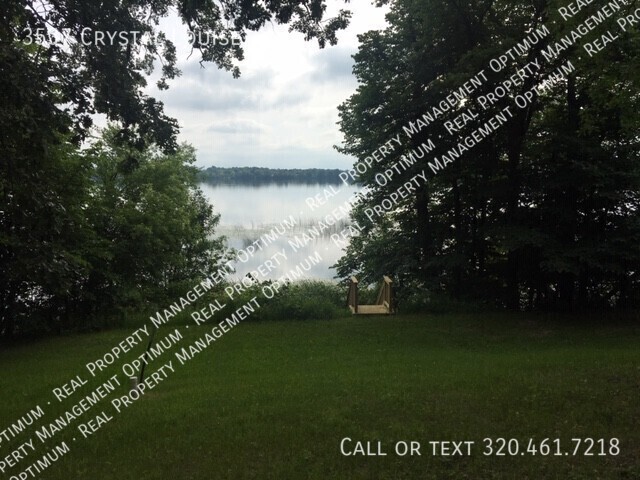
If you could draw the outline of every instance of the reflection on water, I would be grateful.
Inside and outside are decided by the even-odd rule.
[[[221,217],[218,233],[227,237],[228,246],[237,249],[245,249],[255,244],[257,252],[245,263],[237,262],[235,277],[239,278],[262,267],[261,279],[275,279],[285,275],[301,263],[310,264],[304,261],[318,252],[320,261],[305,271],[305,277],[317,279],[332,279],[336,272],[330,268],[342,255],[342,250],[331,241],[330,236],[343,230],[348,224],[348,218],[341,219],[312,235],[308,235],[310,230],[317,226],[340,207],[347,207],[349,199],[358,189],[354,186],[318,185],[303,185],[299,184],[250,186],[244,185],[214,185],[202,183],[200,187]],[[321,193],[321,200],[326,203],[310,208],[304,200]],[[283,229],[282,222],[291,217],[295,220],[295,226]],[[273,239],[268,234],[276,227],[285,233]],[[295,251],[289,242],[300,244],[300,239],[306,244]],[[271,263],[265,269],[265,261]]]

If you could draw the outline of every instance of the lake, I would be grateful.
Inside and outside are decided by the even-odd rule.
[[[310,256],[319,253],[315,265],[310,266],[305,278],[332,280],[336,272],[331,267],[344,253],[329,236],[344,229],[349,224],[348,219],[341,220],[308,243],[304,248],[294,251],[289,243],[323,219],[339,206],[343,206],[358,189],[354,186],[334,185],[286,184],[251,185],[217,185],[201,183],[200,188],[213,206],[214,211],[221,214],[220,223],[216,233],[226,236],[228,246],[237,249],[244,249],[265,234],[291,216],[295,219],[295,225],[255,254],[246,263],[238,262],[234,264],[236,272],[232,277],[237,278],[243,277],[271,258],[277,252],[285,249],[286,260],[280,255],[274,269],[259,278],[261,279],[276,279],[293,269]],[[324,191],[331,192],[332,196],[324,205],[311,209],[304,200]]]

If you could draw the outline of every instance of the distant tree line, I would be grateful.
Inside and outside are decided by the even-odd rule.
[[[216,184],[233,184],[252,185],[256,186],[268,184],[337,184],[341,183],[339,176],[342,170],[336,169],[275,169],[260,167],[232,167],[228,168],[212,166],[200,171],[199,176],[200,180],[207,183]]]

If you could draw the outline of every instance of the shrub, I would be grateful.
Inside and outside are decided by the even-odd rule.
[[[416,290],[408,295],[399,305],[399,310],[403,313],[432,313],[436,314],[451,313],[471,313],[481,311],[487,309],[485,305],[467,300],[456,300],[449,296],[442,293],[436,293],[425,290]]]
[[[272,299],[266,299],[262,293],[262,288],[271,282],[256,283],[230,300],[225,294],[224,300],[218,291],[216,297],[226,304],[224,315],[234,311],[250,301],[252,297],[257,296],[261,307],[249,319],[261,321],[290,319],[295,320],[328,319],[344,316],[348,313],[345,303],[346,293],[342,288],[329,282],[313,280],[307,280],[298,282],[285,284],[280,289],[278,294]]]

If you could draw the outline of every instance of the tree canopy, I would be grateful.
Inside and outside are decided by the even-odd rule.
[[[616,21],[639,6],[637,1],[619,2],[625,7],[563,49],[556,44],[579,30],[603,6],[595,3],[571,18],[563,19],[557,10],[566,2],[543,0],[528,2],[485,0],[466,2],[435,0],[401,0],[390,2],[389,29],[363,34],[353,70],[359,81],[358,90],[339,108],[344,141],[340,149],[362,161],[392,137],[401,133],[402,146],[359,176],[366,189],[352,215],[363,230],[352,239],[346,255],[337,265],[343,278],[355,273],[372,282],[387,273],[395,276],[402,296],[416,291],[439,292],[455,297],[514,308],[544,308],[563,309],[622,306],[638,300],[640,276],[640,233],[639,82],[638,28],[622,31]],[[459,156],[450,155],[451,149],[508,107],[510,115],[501,126]],[[423,116],[481,72],[487,78],[464,92],[433,122]],[[373,209],[413,178],[416,188],[381,215],[372,215]],[[610,29],[620,38],[593,56],[582,45],[597,40]],[[400,163],[405,167],[383,182],[379,176]],[[491,60],[502,57],[503,69],[490,69]],[[532,91],[531,101],[519,108],[517,101]],[[566,76],[556,73],[564,64]],[[427,173],[427,182],[415,175]],[[550,47],[556,55],[544,56]],[[403,127],[413,124],[409,135]]]
[[[174,11],[183,23],[202,62],[209,62],[238,76],[240,72],[237,62],[243,58],[242,44],[248,32],[258,30],[269,22],[290,25],[290,30],[303,33],[307,40],[316,39],[320,47],[336,43],[336,32],[347,26],[350,12],[341,10],[335,18],[325,19],[326,6],[323,0],[276,2],[267,1],[245,2],[234,0],[161,0],[93,1],[57,0],[48,2],[7,0],[3,5],[0,27],[1,66],[3,73],[12,76],[5,82],[3,94],[21,97],[26,89],[47,97],[50,110],[54,104],[59,108],[58,115],[64,114],[73,125],[75,134],[82,139],[92,122],[91,114],[101,113],[123,125],[122,135],[128,140],[139,143],[150,140],[166,149],[176,148],[177,122],[165,115],[162,104],[142,92],[156,60],[162,64],[159,88],[168,88],[168,81],[179,76],[175,45],[160,28],[160,21]],[[118,33],[110,40],[105,35]]]
[[[180,145],[174,153],[164,154],[157,147],[136,153],[137,168],[122,172],[121,163],[130,153],[114,140],[119,130],[113,127],[87,151],[76,151],[68,143],[50,151],[51,164],[37,173],[48,178],[44,185],[34,183],[30,194],[14,189],[21,194],[19,198],[12,197],[4,208],[2,256],[0,332],[4,334],[47,332],[96,326],[95,320],[118,319],[129,309],[150,308],[189,288],[193,282],[212,273],[226,257],[223,239],[214,235],[219,218],[197,187],[197,170],[192,165],[196,158],[191,147]]]

